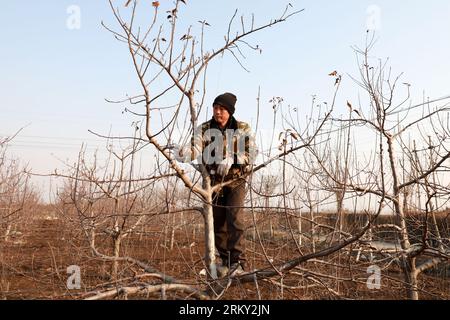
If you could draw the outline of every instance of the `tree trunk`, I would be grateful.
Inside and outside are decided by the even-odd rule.
[[[407,289],[406,287],[407,295],[408,299],[413,300],[419,300],[418,287],[418,283],[417,279],[418,273],[417,274],[415,263],[416,265],[416,258],[405,257],[404,262],[404,269],[405,281],[407,284]]]
[[[311,239],[311,248],[313,253],[317,252],[316,251],[315,242],[315,232],[314,215],[314,208],[311,204],[309,208],[310,210],[310,225],[311,231],[310,229]]]
[[[299,241],[299,244],[301,247],[302,243],[302,214],[301,209],[299,213],[298,224]]]
[[[175,240],[176,221],[175,216],[176,215],[172,214],[171,229],[170,243],[169,248],[171,250],[173,249]]]
[[[207,192],[207,196],[204,203],[203,208],[203,214],[205,225],[205,263],[208,271],[208,277],[211,279],[217,279],[217,273],[215,261],[215,244],[214,223],[213,214],[212,199],[212,195],[210,179],[209,175],[205,174],[203,176],[203,187]]]
[[[11,227],[12,227],[11,223],[7,223],[7,226],[5,231],[4,238],[5,242],[9,240],[9,236],[11,231]]]
[[[343,203],[345,194],[344,191],[340,190],[339,191],[335,191],[336,196],[337,210],[338,223],[339,231],[339,237],[338,239],[340,240],[342,232],[343,230],[344,232],[345,225],[345,221]]]
[[[118,262],[117,258],[119,258],[120,253],[121,237],[120,235],[115,238],[114,239],[114,253],[113,255],[115,259],[113,262],[112,269],[112,278],[113,280],[117,280],[118,278]]]
[[[401,247],[403,251],[409,250],[411,246],[410,244],[405,215],[403,210],[403,206],[400,201],[400,194],[402,190],[399,189],[399,184],[396,165],[395,165],[396,161],[392,137],[388,137],[387,141],[388,143],[388,150],[390,165],[392,171],[394,196],[393,199],[393,203],[398,225],[401,227],[400,234]],[[417,274],[415,264],[416,259],[408,256],[403,258],[404,265],[403,267],[405,280],[407,293],[408,298],[412,300],[418,300],[417,279]]]
[[[5,242],[9,240],[9,236],[11,231],[12,223],[9,221],[7,221],[6,224],[6,229],[4,235],[4,240]],[[11,206],[11,202],[10,202],[7,214],[7,220],[9,220],[12,212]]]

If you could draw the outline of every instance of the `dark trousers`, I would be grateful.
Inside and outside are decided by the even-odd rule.
[[[244,233],[245,229],[243,221],[243,211],[242,207],[244,203],[245,193],[245,180],[237,185],[230,187],[224,187],[219,193],[214,195],[213,210],[215,238],[215,244],[224,265],[236,263],[240,263],[243,268],[245,268],[245,260]]]

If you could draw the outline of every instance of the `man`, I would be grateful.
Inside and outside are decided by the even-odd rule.
[[[212,119],[204,123],[197,128],[191,142],[191,146],[179,148],[175,151],[175,156],[178,161],[187,162],[195,159],[204,164],[211,178],[212,186],[225,182],[231,182],[213,195],[213,208],[215,239],[216,247],[223,264],[217,268],[220,277],[226,274],[235,275],[243,272],[246,266],[244,239],[243,207],[246,190],[246,182],[243,176],[246,172],[250,172],[257,152],[254,138],[249,125],[234,118],[235,106],[237,99],[233,93],[225,93],[216,97],[213,103],[213,115]]]

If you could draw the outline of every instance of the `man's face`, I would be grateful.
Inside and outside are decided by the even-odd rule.
[[[224,127],[228,121],[230,117],[230,115],[227,109],[220,105],[216,104],[213,106],[213,110],[214,118],[218,124],[222,127]]]

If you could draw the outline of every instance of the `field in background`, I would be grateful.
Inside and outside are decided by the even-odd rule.
[[[78,299],[101,288],[119,286],[121,281],[129,283],[152,282],[152,277],[143,273],[142,269],[132,263],[122,262],[119,266],[119,282],[111,281],[111,262],[93,257],[86,241],[78,226],[67,217],[57,214],[51,206],[41,206],[25,215],[26,219],[13,230],[8,241],[0,241],[0,299]],[[403,276],[399,266],[394,262],[381,271],[381,289],[369,290],[367,286],[367,268],[372,264],[366,251],[358,253],[358,248],[353,245],[323,259],[319,259],[298,266],[289,276],[260,280],[256,283],[234,284],[224,294],[223,299],[405,299]],[[198,213],[184,213],[182,222],[180,217],[159,216],[140,228],[129,238],[125,238],[120,255],[129,256],[142,261],[164,273],[190,284],[201,286],[204,276],[202,277],[204,244],[203,237],[203,221]],[[300,226],[300,237],[298,220],[291,217],[289,221],[281,214],[256,213],[254,218],[250,212],[246,212],[247,227],[246,238],[247,257],[250,270],[271,267],[264,256],[272,257],[274,265],[300,255],[320,249],[337,240],[323,228],[317,229],[311,239],[311,224],[305,220]],[[428,271],[419,278],[420,299],[450,299],[450,265],[442,264],[437,268]],[[81,272],[81,290],[71,290],[67,289],[67,268],[71,265],[79,265]],[[345,227],[350,229],[360,227],[367,219],[361,215],[347,215]],[[442,212],[437,217],[441,232],[449,237],[449,213]],[[111,240],[106,236],[98,235],[97,242],[99,249],[111,255]],[[335,215],[323,212],[314,218],[322,224],[334,226]],[[164,297],[159,294],[137,297],[152,299],[184,299],[186,295],[179,295],[174,291]],[[420,239],[421,230],[415,228],[417,218],[412,214],[408,219],[413,238]],[[372,241],[391,240],[389,234],[373,235]],[[377,223],[389,223],[392,217],[384,216]],[[258,233],[253,227],[253,218],[257,221]],[[311,245],[314,238],[314,249]]]

